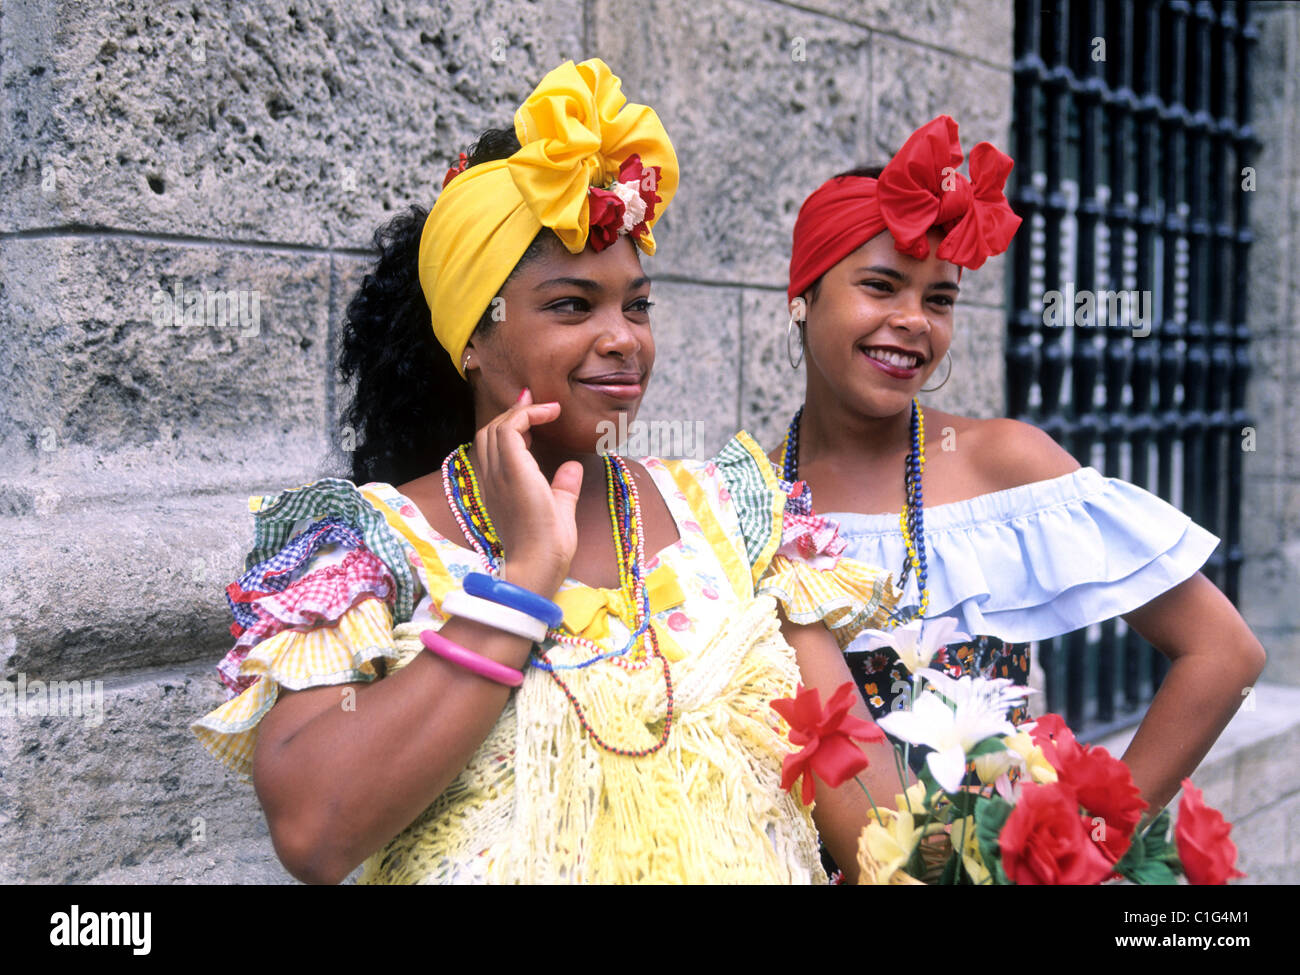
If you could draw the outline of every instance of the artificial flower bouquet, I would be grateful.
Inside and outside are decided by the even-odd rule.
[[[823,709],[817,690],[800,688],[795,698],[776,700],[771,706],[788,722],[790,742],[801,748],[784,759],[782,787],[790,790],[801,777],[804,804],[815,799],[816,778],[835,788],[867,767],[869,759],[853,741],[884,741],[886,730],[895,740],[895,758],[903,788],[892,809],[872,803],[870,821],[858,840],[860,884],[1096,884],[1121,877],[1140,884],[1173,884],[1181,874],[1192,884],[1222,884],[1235,875],[1236,850],[1222,815],[1203,803],[1200,791],[1185,778],[1177,823],[1171,840],[1168,809],[1144,825],[1146,807],[1126,765],[1103,748],[1079,743],[1060,717],[1051,713],[1017,729],[1006,719],[1007,708],[1031,692],[1004,679],[956,678],[928,668],[916,669],[909,709],[896,711],[872,723],[849,714],[857,694],[851,681],[840,686]],[[916,782],[908,786],[905,777],[912,746],[929,747]]]

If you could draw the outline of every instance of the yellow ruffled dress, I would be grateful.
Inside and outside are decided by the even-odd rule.
[[[792,619],[850,626],[881,625],[895,597],[886,574],[835,555],[834,529],[795,512],[757,444],[742,432],[713,461],[642,460],[677,522],[679,541],[647,558],[653,624],[673,675],[676,718],[667,746],[650,756],[630,758],[608,753],[589,740],[564,694],[548,674],[532,667],[462,774],[412,823],[364,863],[362,883],[825,883],[810,811],[780,787],[782,759],[792,749],[771,700],[792,696],[799,679],[793,651],[780,635],[773,595]],[[285,627],[222,663],[234,697],[192,725],[201,743],[230,767],[248,776],[259,722],[275,701],[278,689],[373,681],[382,657],[390,674],[420,653],[419,631],[442,626],[441,602],[470,571],[485,571],[479,555],[433,531],[414,504],[389,484],[328,480],[251,501],[258,537],[247,568],[289,556],[288,541],[330,523],[380,557],[389,574],[341,571],[348,543],[322,545],[291,568],[301,586],[321,571],[333,571],[338,617]],[[653,744],[662,728],[666,692],[659,665],[626,668],[610,660],[562,672],[571,692],[604,739],[633,750]],[[566,580],[557,595],[569,628],[609,649],[625,645],[633,614],[620,593]],[[586,654],[548,640],[545,646],[551,663],[577,663]],[[259,597],[272,616],[288,598]]]

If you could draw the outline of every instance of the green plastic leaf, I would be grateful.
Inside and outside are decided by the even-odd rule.
[[[1143,867],[1147,860],[1144,843],[1136,842],[1131,844],[1125,854],[1116,865],[1115,870],[1128,879],[1136,882],[1135,873]]]
[[[1148,859],[1136,869],[1123,875],[1135,883],[1145,885],[1174,885],[1177,881],[1177,875],[1165,862],[1155,859]]]
[[[947,861],[939,881],[939,885],[956,885],[961,883],[961,856],[955,853]]]
[[[951,806],[958,817],[964,817],[972,814],[981,801],[988,801],[986,797],[974,792],[961,792],[948,795]]]
[[[1149,885],[1166,885],[1175,883],[1181,869],[1175,846],[1168,837],[1170,815],[1167,809],[1161,812],[1146,831],[1138,836],[1125,855],[1116,866],[1116,871],[1134,883]]]
[[[977,804],[975,811],[976,838],[983,861],[990,872],[994,883],[1000,885],[1011,884],[1002,867],[1000,844],[1000,833],[1013,808],[1008,802],[1000,797],[994,797]]]

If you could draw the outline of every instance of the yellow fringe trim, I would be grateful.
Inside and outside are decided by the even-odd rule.
[[[781,763],[790,748],[770,701],[791,695],[800,679],[792,648],[781,637],[773,600],[762,596],[738,609],[704,650],[672,666],[677,714],[667,745],[653,755],[632,759],[598,749],[581,729],[571,706],[549,675],[532,669],[462,774],[413,824],[365,862],[360,883],[825,883],[809,809],[780,787]],[[653,744],[665,712],[664,683],[658,667],[631,672],[601,664],[564,675],[601,737],[631,749]],[[394,633],[404,660],[419,652],[417,634],[407,625]]]

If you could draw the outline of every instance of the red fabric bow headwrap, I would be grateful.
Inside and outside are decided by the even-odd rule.
[[[821,275],[886,228],[894,236],[897,250],[921,260],[929,255],[928,231],[937,226],[945,235],[937,251],[938,258],[975,270],[989,257],[1005,251],[1021,222],[1004,197],[1004,187],[1014,161],[987,142],[976,145],[970,155],[970,180],[956,171],[963,159],[956,121],[942,114],[913,133],[876,179],[850,176],[830,179],[808,197],[801,208],[794,228],[788,300],[803,294]]]

